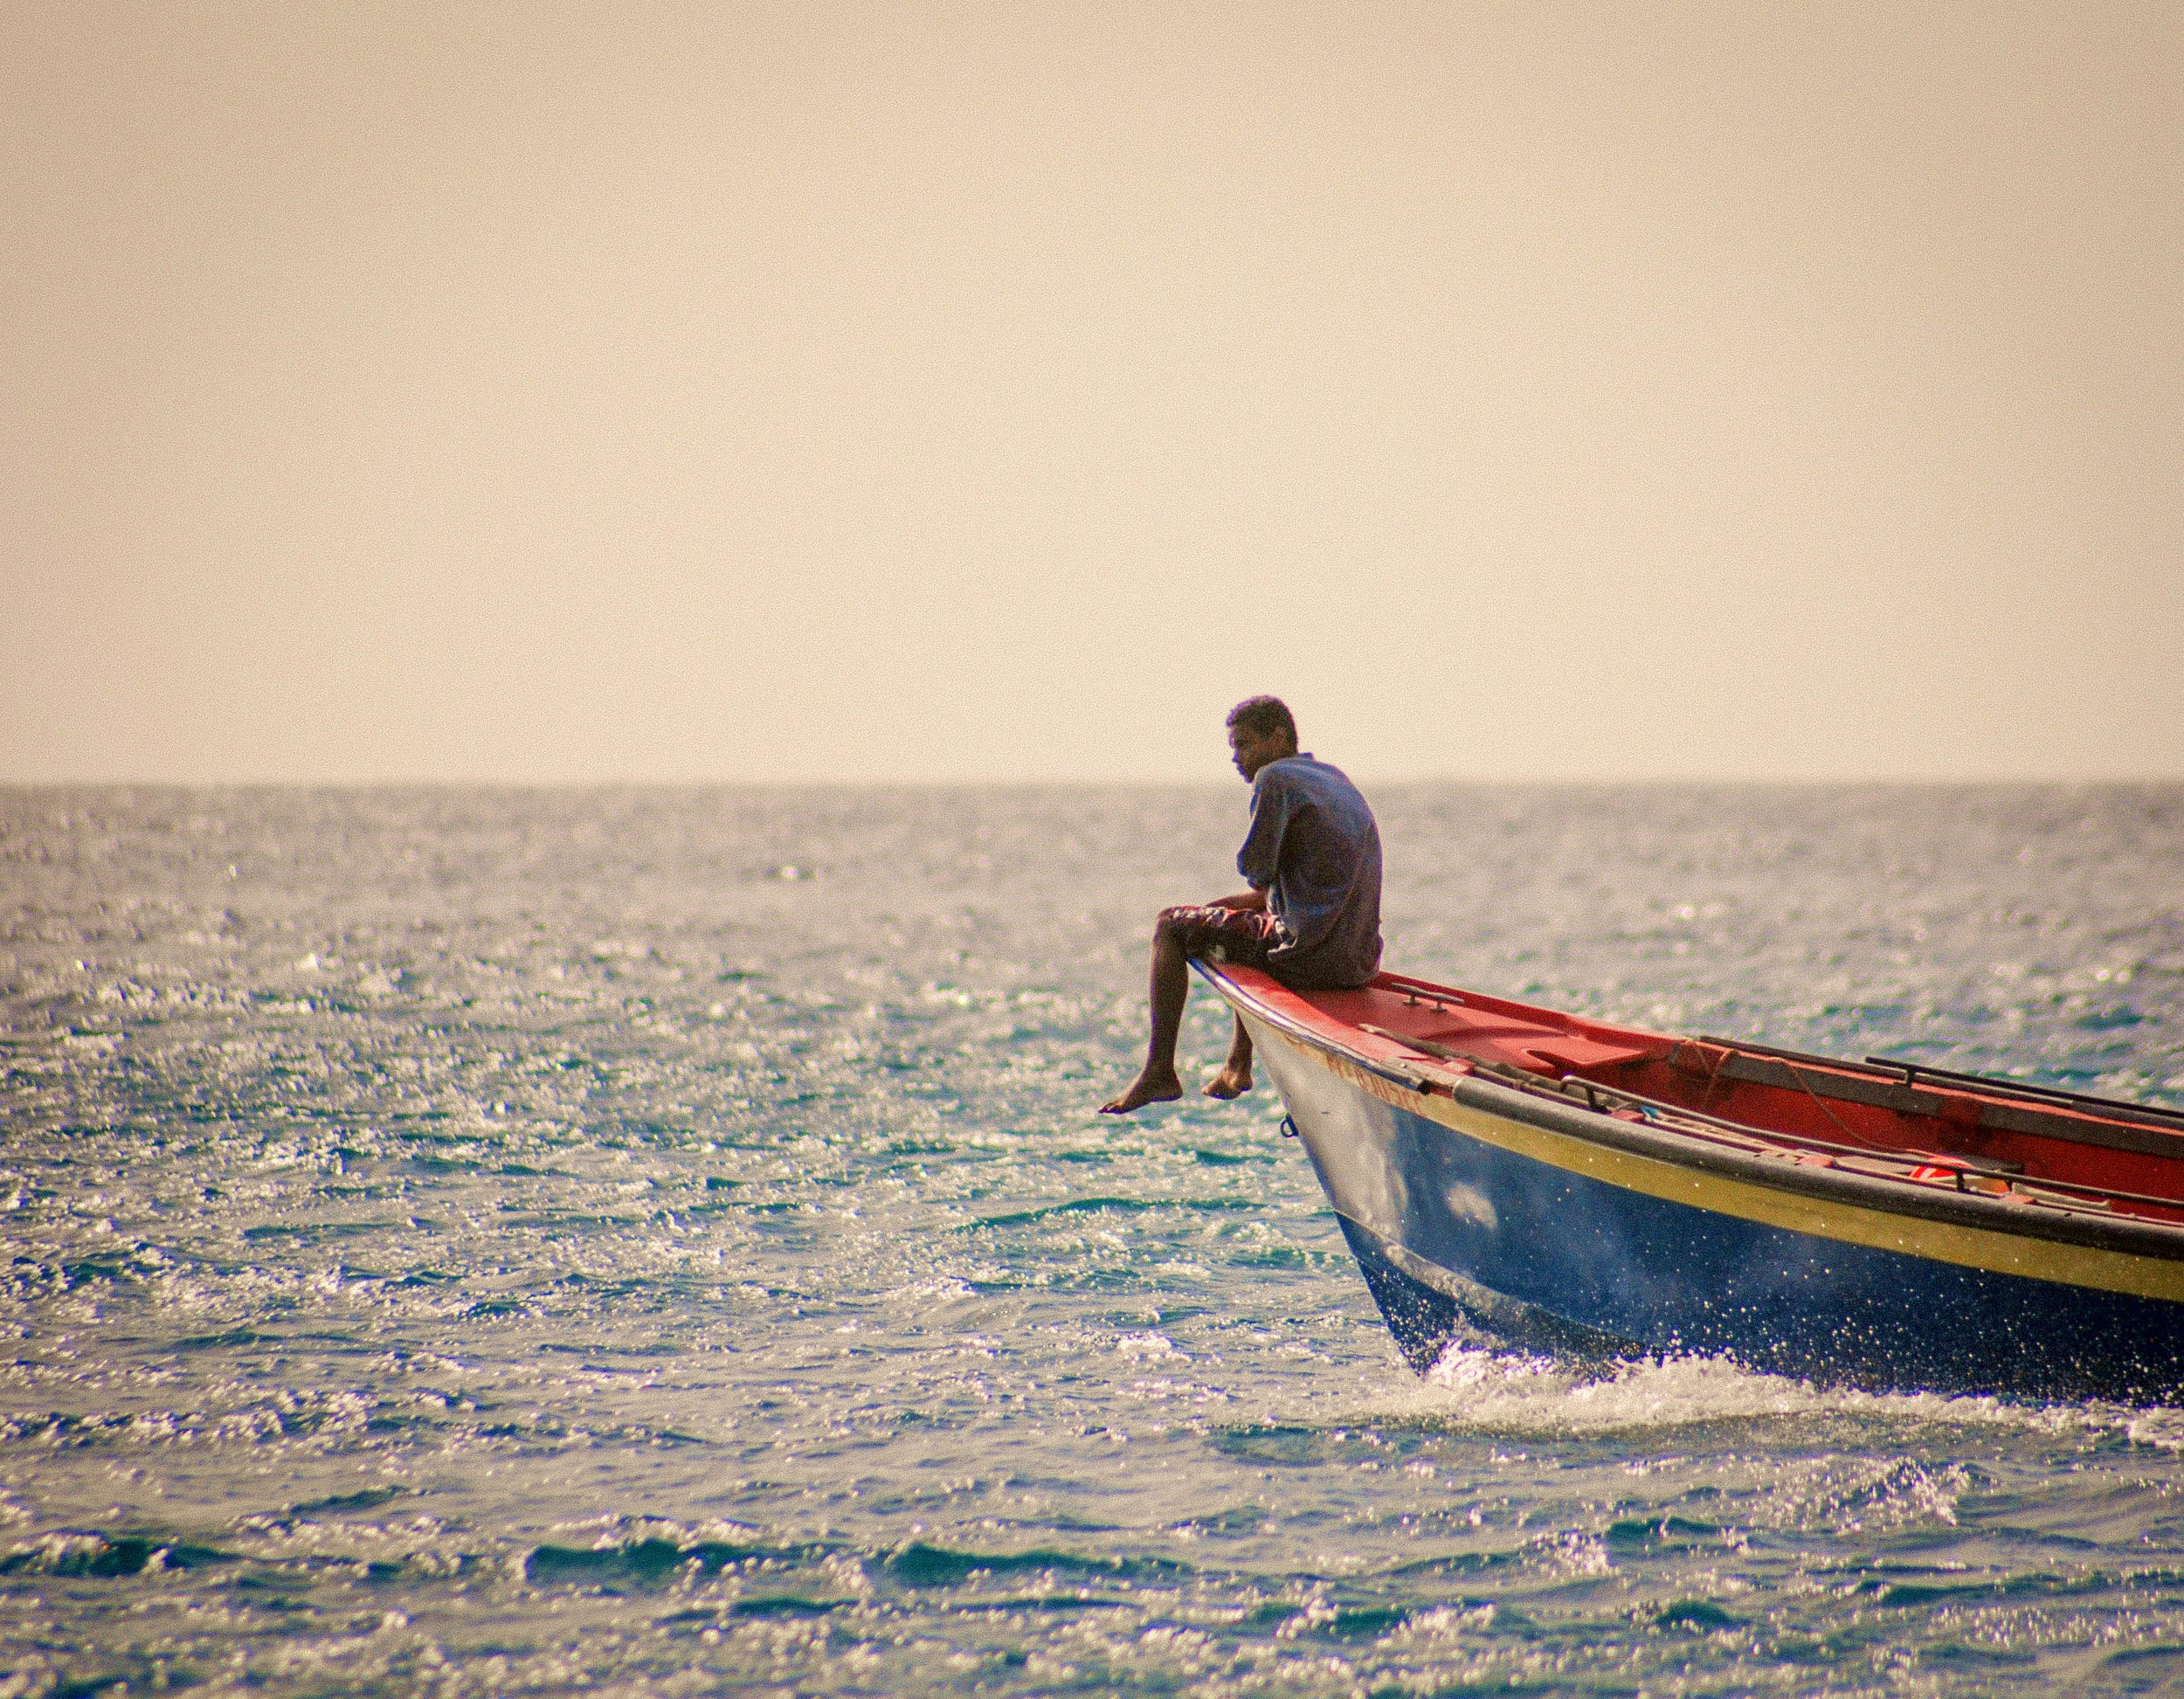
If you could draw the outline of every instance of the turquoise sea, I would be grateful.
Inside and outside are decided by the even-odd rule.
[[[1158,906],[1231,890],[1247,793],[1234,785],[1179,790],[5,790],[0,809],[0,1695],[250,1694],[1956,1694],[2184,1692],[2184,1410],[1862,1394],[1679,1358],[1599,1369],[1469,1349],[1419,1378],[1402,1366],[1270,1094],[1101,1120],[1142,1045],[1145,934]],[[1853,1055],[1883,1053],[2184,1104],[2184,788],[1489,788],[1370,787],[1387,844],[1390,966],[1605,1018]],[[1203,991],[1186,1025],[1186,1078],[1219,1060],[1226,1026]]]

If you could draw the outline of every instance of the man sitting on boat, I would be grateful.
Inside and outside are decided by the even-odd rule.
[[[1128,1090],[1102,1106],[1102,1113],[1120,1115],[1183,1095],[1174,1056],[1188,987],[1186,962],[1195,956],[1261,969],[1296,990],[1350,988],[1368,984],[1379,969],[1381,853],[1376,821],[1360,792],[1339,770],[1299,750],[1295,719],[1280,699],[1261,694],[1238,704],[1227,717],[1228,737],[1236,770],[1252,784],[1251,826],[1236,861],[1251,889],[1205,905],[1167,908],[1158,916],[1153,940],[1150,995],[1151,1027],[1145,1065]],[[1226,1100],[1252,1088],[1252,1044],[1239,1018],[1227,1060],[1204,1094]]]

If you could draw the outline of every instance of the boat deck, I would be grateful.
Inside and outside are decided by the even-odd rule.
[[[1369,1063],[1410,1070],[1471,1072],[1575,1096],[1596,1110],[1757,1146],[1799,1161],[1840,1164],[1904,1181],[2167,1223],[2184,1223],[2184,1113],[1875,1059],[1856,1063],[1713,1038],[1676,1038],[1619,1026],[1388,973],[1360,991],[1296,992],[1251,970],[1220,970],[1296,1022]]]

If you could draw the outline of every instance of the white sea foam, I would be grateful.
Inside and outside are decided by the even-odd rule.
[[[1948,1427],[1979,1426],[2060,1436],[2116,1434],[2140,1444],[2184,1451],[2184,1410],[2164,1406],[2134,1407],[2105,1403],[2030,1404],[1964,1393],[1870,1392],[1752,1371],[1720,1356],[1676,1354],[1621,1362],[1597,1368],[1460,1343],[1450,1345],[1422,1378],[1386,1396],[1388,1414],[1429,1419],[1469,1429],[1514,1434],[1585,1436],[1629,1433],[1712,1423],[1754,1422],[1783,1418],[1832,1418],[1851,1424],[1899,1423]]]

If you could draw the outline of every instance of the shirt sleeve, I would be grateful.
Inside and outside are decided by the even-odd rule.
[[[1275,884],[1282,840],[1288,824],[1290,805],[1289,791],[1271,767],[1262,770],[1254,784],[1251,801],[1252,819],[1249,832],[1236,858],[1239,874],[1254,888],[1266,889]]]

